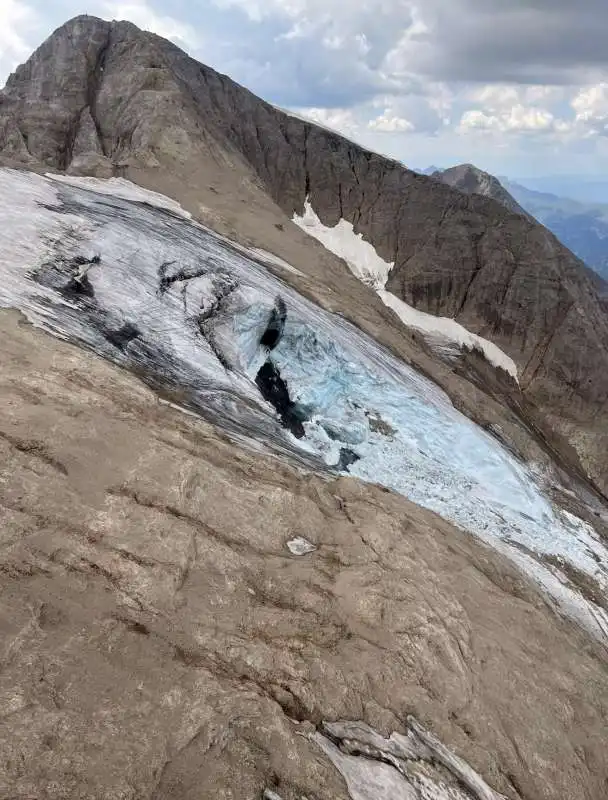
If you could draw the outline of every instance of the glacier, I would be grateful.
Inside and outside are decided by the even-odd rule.
[[[18,308],[36,325],[134,371],[179,406],[201,415],[240,443],[290,460],[300,467],[333,474],[347,473],[399,492],[502,551],[537,581],[553,604],[603,640],[608,639],[608,614],[584,596],[555,563],[565,562],[592,577],[605,593],[608,583],[608,552],[592,527],[551,504],[532,468],[516,459],[502,444],[455,409],[445,392],[338,315],[330,314],[301,296],[269,268],[274,265],[284,275],[290,265],[231,242],[190,219],[175,202],[128,183],[40,175],[6,169],[0,170],[0,306]]]

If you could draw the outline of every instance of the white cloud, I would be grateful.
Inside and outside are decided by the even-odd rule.
[[[571,105],[575,113],[575,120],[586,133],[591,135],[608,131],[608,83],[603,82],[596,85],[581,88],[572,100]]]
[[[414,130],[414,125],[408,120],[393,114],[388,107],[382,114],[375,118],[369,120],[368,124],[368,128],[375,131],[392,133],[399,132],[410,132]]]
[[[565,95],[564,87],[548,85],[523,86],[521,85],[496,83],[473,88],[465,93],[466,98],[473,104],[477,106],[482,106],[485,111],[490,110],[494,112],[505,112],[516,106],[533,107],[537,108],[553,104],[563,99]]]
[[[325,36],[322,41],[324,46],[328,49],[333,50],[339,50],[344,48],[345,42],[344,37],[334,34],[333,35]]]
[[[444,126],[450,125],[452,120],[452,110],[455,98],[455,94],[447,85],[440,83],[434,83],[429,85],[429,92],[426,101],[429,107],[437,116],[441,121]]]
[[[403,4],[403,8],[407,13],[408,24],[402,26],[399,32],[399,36],[394,45],[385,55],[383,67],[387,74],[397,77],[411,74],[416,72],[415,62],[417,53],[424,44],[431,30],[418,6],[406,0]]]
[[[359,10],[365,11],[370,6],[391,5],[381,0],[359,0],[359,4],[356,10],[339,0],[213,0],[213,4],[220,8],[237,8],[244,12],[251,20],[257,22],[280,15],[292,19],[304,18],[310,20],[318,19],[322,15],[333,15],[341,12],[345,16],[356,17]]]
[[[465,133],[472,130],[494,131],[504,133],[536,133],[552,131],[565,131],[568,126],[562,120],[557,120],[551,112],[545,109],[524,106],[520,104],[512,105],[507,111],[490,113],[477,109],[470,109],[462,115],[458,128],[459,132]]]
[[[35,27],[38,18],[32,9],[27,5],[19,0],[0,0],[0,78],[14,70],[17,65],[27,59],[31,53],[32,47],[29,41],[30,30]]]
[[[278,13],[283,13],[289,16],[293,17],[306,10],[306,4],[305,0],[291,2],[288,0],[281,2],[281,0],[213,0],[214,5],[221,9],[236,8],[241,10],[252,20],[256,22],[261,22],[264,18],[271,17]]]
[[[317,124],[342,134],[349,137],[357,135],[360,129],[360,127],[352,111],[348,109],[344,109],[336,108],[332,109],[320,108],[293,109],[294,113]]]
[[[200,39],[192,26],[169,16],[159,14],[151,8],[145,0],[110,0],[103,3],[103,16],[108,19],[123,20],[128,20],[143,29],[154,33],[172,41],[182,47],[195,48],[200,46]]]

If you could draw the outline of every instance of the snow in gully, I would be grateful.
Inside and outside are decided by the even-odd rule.
[[[591,527],[557,509],[546,499],[530,468],[516,460],[500,443],[455,410],[446,394],[344,319],[318,308],[269,271],[265,253],[249,252],[196,223],[172,201],[123,181],[119,185],[88,179],[62,179],[0,169],[0,306],[20,308],[35,326],[77,343],[145,377],[152,386],[179,393],[179,402],[219,426],[239,442],[267,450],[307,468],[346,472],[396,490],[504,551],[536,579],[556,603],[597,635],[608,635],[608,622],[602,610],[584,598],[557,568],[542,560],[551,555],[592,576],[604,589],[608,584],[608,553]]]

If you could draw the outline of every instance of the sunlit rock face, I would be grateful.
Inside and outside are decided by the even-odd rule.
[[[324,312],[269,272],[254,253],[248,254],[192,221],[171,201],[124,183],[67,182],[4,169],[0,174],[0,196],[5,199],[0,304],[21,308],[32,321],[142,375],[151,384],[178,395],[179,403],[194,409],[238,440],[317,470],[344,471],[395,490],[501,548],[534,576],[556,601],[598,636],[607,630],[604,612],[570,585],[558,569],[545,565],[544,558],[561,559],[606,587],[608,555],[591,527],[554,509],[528,469],[495,440],[454,409],[444,393],[339,316]]]

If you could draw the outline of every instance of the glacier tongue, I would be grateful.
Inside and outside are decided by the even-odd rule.
[[[561,559],[594,578],[604,591],[608,584],[608,553],[591,527],[552,508],[529,470],[495,440],[454,409],[446,394],[340,317],[321,310],[268,271],[254,252],[250,254],[187,218],[173,203],[122,182],[114,195],[112,185],[72,179],[68,182],[10,170],[0,170],[0,278],[0,306],[17,306],[35,324],[88,347],[119,364],[143,374],[150,383],[179,394],[181,404],[194,409],[240,441],[265,448],[309,468],[345,471],[395,490],[498,547],[529,572],[556,601],[598,636],[608,635],[608,620],[603,610],[586,600],[558,568],[544,562],[543,555]]]

